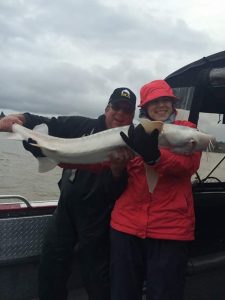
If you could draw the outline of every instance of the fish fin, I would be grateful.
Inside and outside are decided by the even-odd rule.
[[[158,175],[154,168],[147,166],[145,163],[146,174],[147,182],[150,194],[151,192],[152,194],[158,181]]]
[[[161,121],[151,121],[145,118],[140,118],[140,122],[141,124],[144,128],[147,133],[151,133],[154,129],[158,129],[160,133],[162,131],[163,127],[163,122]]]
[[[40,173],[48,172],[49,171],[55,168],[58,164],[57,162],[47,157],[39,157],[37,158],[39,165],[38,169]]]
[[[47,124],[43,123],[42,124],[36,125],[33,129],[34,131],[44,134],[48,134],[49,132]]]
[[[8,132],[4,134],[4,138],[16,140],[20,140],[20,141],[24,140],[28,140],[28,138],[25,138],[24,135],[17,132]],[[44,134],[48,134],[48,126],[46,124],[42,123],[43,124],[38,125],[33,128],[34,131]],[[17,125],[19,124],[14,124]]]

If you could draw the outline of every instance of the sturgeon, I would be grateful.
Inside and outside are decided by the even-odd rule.
[[[46,124],[37,125],[33,130],[31,130],[18,124],[13,124],[12,129],[12,133],[7,134],[9,139],[23,140],[27,141],[31,138],[36,143],[31,145],[38,146],[45,157],[38,157],[39,165],[39,172],[46,172],[52,169],[61,163],[70,164],[76,164],[80,165],[85,164],[94,164],[109,161],[109,155],[126,145],[120,135],[121,130],[126,134],[128,134],[129,125],[106,130],[101,132],[77,138],[64,139],[48,135],[48,128]],[[199,131],[193,128],[172,124],[165,124],[159,121],[150,121],[147,119],[140,119],[141,123],[147,132],[149,133],[156,128],[160,131],[159,138],[159,147],[164,147],[169,148],[175,153],[188,155],[196,151],[203,151],[212,146],[216,139],[211,135]]]

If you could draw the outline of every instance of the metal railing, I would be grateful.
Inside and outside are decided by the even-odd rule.
[[[24,197],[20,195],[0,195],[0,199],[15,199],[21,201],[26,204],[26,206],[30,208],[32,207],[28,200]]]

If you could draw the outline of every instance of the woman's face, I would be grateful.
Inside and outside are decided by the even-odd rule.
[[[174,111],[172,103],[173,100],[171,98],[167,97],[161,97],[151,101],[147,104],[146,105],[146,111],[150,119],[157,121],[164,121],[168,119],[173,112]]]

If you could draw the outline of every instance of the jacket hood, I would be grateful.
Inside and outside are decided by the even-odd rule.
[[[145,105],[149,102],[158,98],[163,97],[169,97],[173,100],[177,100],[180,99],[176,97],[172,89],[167,83],[165,80],[156,80],[146,84],[141,88],[140,93],[140,104],[137,106],[142,107]]]

